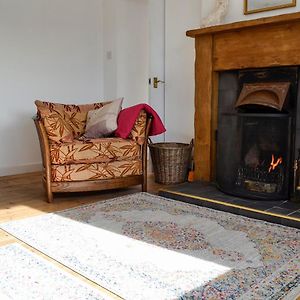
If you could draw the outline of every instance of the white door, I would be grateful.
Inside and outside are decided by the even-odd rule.
[[[186,31],[192,29],[199,27],[201,19],[201,5],[202,1],[198,0],[166,0],[165,11],[165,65],[165,78],[167,82],[165,92],[165,121],[167,128],[166,137],[166,141],[182,142],[189,143],[194,136],[194,99],[195,87],[194,82],[195,44],[195,40],[186,36]]]
[[[157,112],[164,124],[165,122],[165,82],[165,59],[165,0],[149,0],[148,4],[149,6],[149,76],[149,103],[153,109]],[[151,137],[153,142],[161,142],[165,140],[165,133],[155,137]],[[157,87],[154,87],[154,78],[158,79]]]
[[[149,24],[150,38],[149,43],[150,47],[149,54],[149,70],[151,82],[149,85],[149,104],[157,111],[164,123],[167,130],[165,134],[151,139],[155,141],[189,142],[194,136],[194,58],[194,40],[185,36],[187,30],[199,27],[201,18],[201,0],[149,0]],[[153,87],[153,78],[156,77],[166,83],[158,83],[157,89]]]

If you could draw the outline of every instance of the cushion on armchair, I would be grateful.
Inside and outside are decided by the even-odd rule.
[[[77,138],[83,134],[85,130],[86,122],[88,111],[97,109],[101,108],[105,105],[111,103],[111,101],[80,105],[70,104],[63,104],[44,101],[36,100],[35,103],[37,107],[38,115],[42,118],[49,140],[56,142],[71,142],[75,138]]]
[[[127,160],[136,160],[141,158],[141,148],[134,140],[118,138],[102,138],[98,139],[94,139],[87,141],[74,140],[72,143],[50,143],[50,158],[52,164],[70,164],[91,163]]]
[[[81,181],[92,180],[107,179],[120,178],[135,175],[142,175],[142,159],[127,161],[115,161],[104,163],[79,164],[57,165],[51,165],[52,180],[56,182],[64,182]]]
[[[110,103],[99,109],[89,111],[87,117],[86,128],[83,137],[89,139],[105,137],[111,135],[117,128],[117,120],[119,112],[121,111],[123,98],[120,98]]]

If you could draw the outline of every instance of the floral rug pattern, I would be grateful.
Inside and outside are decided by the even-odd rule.
[[[178,202],[145,193],[139,193],[93,204],[27,219],[1,224],[1,228],[60,262],[126,299],[270,299],[274,300],[285,299],[295,299],[300,292],[300,280],[298,272],[300,268],[300,230],[273,224],[206,208]]]
[[[6,246],[0,247],[0,300],[6,300],[10,299],[15,300],[51,300],[55,299],[68,300],[99,300],[112,299],[104,295],[99,291],[55,266],[48,261],[35,254],[18,244],[11,244]]]

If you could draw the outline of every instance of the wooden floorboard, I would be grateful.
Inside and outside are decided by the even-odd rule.
[[[54,198],[54,202],[50,204],[46,202],[46,198],[42,183],[42,178],[40,173],[31,173],[29,174],[16,175],[14,176],[0,177],[0,223],[9,221],[16,220],[47,213],[61,210],[112,198],[134,193],[141,191],[141,186],[132,187],[124,189],[84,193],[55,194]],[[66,271],[86,282],[112,297],[112,299],[122,299],[91,281],[76,273],[31,247],[18,240],[2,230],[0,230],[0,247],[15,242],[21,244],[32,251],[45,258]],[[148,178],[148,193],[157,194],[159,189],[163,186],[154,182],[153,175]]]

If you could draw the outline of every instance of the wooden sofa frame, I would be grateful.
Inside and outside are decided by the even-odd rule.
[[[147,116],[145,135],[145,139],[142,145],[142,175],[136,175],[119,178],[92,180],[81,181],[65,182],[54,182],[51,178],[51,165],[49,141],[45,127],[41,119],[36,114],[33,118],[37,131],[39,139],[42,157],[43,169],[43,182],[47,196],[47,200],[49,203],[53,202],[53,193],[76,192],[83,192],[113,189],[122,188],[134,185],[142,184],[142,191],[147,192],[147,143],[150,126],[151,126],[152,116]]]

